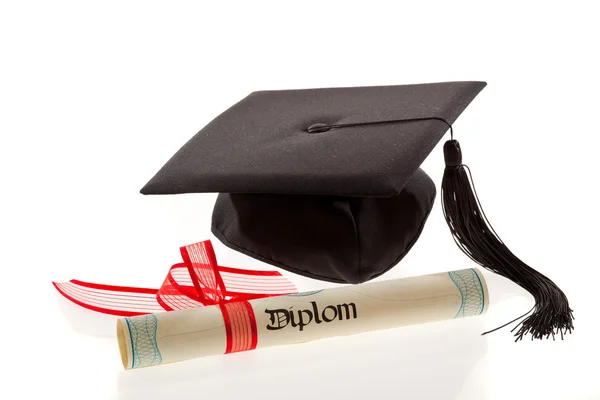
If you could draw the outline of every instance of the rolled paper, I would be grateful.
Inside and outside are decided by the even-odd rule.
[[[117,336],[124,369],[132,369],[187,360],[200,357],[244,351],[265,347],[305,342],[329,337],[350,335],[370,331],[479,315],[487,311],[489,300],[487,287],[483,276],[477,268],[460,270],[392,280],[344,286],[316,291],[250,300],[226,302],[217,305],[118,319],[117,324]]]

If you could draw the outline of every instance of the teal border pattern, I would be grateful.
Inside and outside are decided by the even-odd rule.
[[[156,316],[149,314],[148,315],[132,318],[125,318],[129,330],[131,342],[132,360],[132,364],[131,368],[138,368],[161,364],[162,362],[162,357],[157,345],[157,338],[156,338],[158,322]]]
[[[460,318],[479,315],[483,312],[485,303],[484,289],[480,278],[474,269],[465,269],[467,270],[453,271],[448,272],[448,274],[460,292],[462,301],[459,309],[454,318]]]

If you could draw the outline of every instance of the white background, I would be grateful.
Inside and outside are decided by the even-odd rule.
[[[169,398],[330,399],[404,398],[410,399],[600,399],[598,289],[598,192],[600,33],[599,14],[592,2],[468,2],[258,2],[159,2],[147,1],[2,2],[0,9],[0,169],[2,300],[0,398],[49,397],[99,399]],[[179,262],[178,246],[210,238],[209,224],[214,195],[144,197],[138,191],[180,146],[214,117],[253,90],[401,84],[480,79],[489,84],[454,125],[467,164],[471,167],[482,203],[497,232],[518,256],[553,279],[567,294],[576,317],[576,331],[564,341],[514,342],[508,328],[485,337],[478,335],[530,309],[532,298],[512,285],[492,280],[492,306],[486,316],[198,360],[136,371],[122,372],[111,317],[93,315],[58,299],[50,282],[76,278],[93,282],[158,287],[171,264]],[[455,247],[443,220],[438,200],[420,240],[406,258],[383,279],[470,267],[474,264]],[[221,264],[242,267],[264,267],[261,263],[231,251],[212,238]],[[444,171],[441,145],[423,166],[438,184]],[[303,290],[329,286],[323,283],[286,274]]]

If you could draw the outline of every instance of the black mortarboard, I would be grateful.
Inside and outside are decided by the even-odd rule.
[[[212,232],[226,245],[249,256],[298,274],[332,282],[359,283],[375,278],[396,265],[408,252],[420,235],[436,195],[435,185],[420,166],[458,117],[485,86],[485,82],[448,82],[414,85],[267,91],[254,92],[217,117],[185,144],[142,189],[142,194],[167,194],[219,192],[212,218]],[[489,225],[472,189],[469,171],[462,163],[458,142],[450,139],[444,147],[446,166],[442,188],[443,211],[458,246],[477,263],[516,282],[531,292],[539,303],[548,304],[561,311],[544,329],[524,325],[522,329],[538,336],[551,333],[546,327],[570,329],[570,310],[564,294],[547,278],[523,263],[506,248]],[[535,312],[526,321],[540,326],[539,316]]]

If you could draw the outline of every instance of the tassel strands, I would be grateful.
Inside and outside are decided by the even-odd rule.
[[[560,333],[561,340],[566,333],[572,333],[574,317],[566,296],[558,286],[548,278],[527,265],[511,252],[496,233],[484,214],[475,189],[469,168],[463,164],[460,146],[457,140],[448,140],[443,147],[446,165],[442,183],[442,204],[444,216],[457,246],[471,259],[484,268],[509,279],[528,291],[534,297],[535,305],[528,313],[498,328],[484,333],[489,333],[521,319],[523,320],[513,328],[517,342],[530,333],[532,339],[554,338]]]

